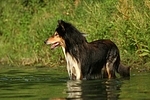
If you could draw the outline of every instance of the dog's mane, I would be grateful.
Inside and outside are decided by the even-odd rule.
[[[66,47],[65,45],[65,48],[66,52],[67,52],[76,58],[77,62],[78,60],[79,56],[78,58],[80,52],[86,47],[87,41],[85,37],[83,35],[83,33],[82,33],[73,26],[72,24],[68,23],[65,22],[61,20],[62,21],[57,22],[60,24],[58,24],[58,28],[56,30],[60,36],[64,39]],[[80,48],[81,50],[79,50]]]

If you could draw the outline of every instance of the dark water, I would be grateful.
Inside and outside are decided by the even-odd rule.
[[[131,75],[130,79],[124,79],[120,78],[108,80],[109,79],[98,80],[78,81],[74,81],[68,80],[67,75],[67,74],[63,68],[55,69],[48,68],[42,67],[0,67],[0,100],[53,100],[119,100],[117,99],[124,100],[150,100],[150,73],[146,72],[142,72],[140,73],[136,72],[136,71],[131,73]]]

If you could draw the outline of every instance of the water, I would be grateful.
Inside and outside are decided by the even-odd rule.
[[[124,79],[120,78],[114,79],[109,80],[109,79],[98,80],[78,81],[74,81],[68,80],[66,71],[62,68],[57,69],[53,69],[45,67],[0,67],[0,100],[53,100],[119,100],[150,100],[150,81],[149,76],[150,78],[150,73],[148,72],[142,72],[140,73],[136,72],[132,72],[131,75],[130,79]]]

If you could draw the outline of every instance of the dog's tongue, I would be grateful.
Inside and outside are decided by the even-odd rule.
[[[54,42],[51,46],[51,49],[53,49],[57,47],[58,45],[59,47],[59,43],[57,41],[55,44]]]

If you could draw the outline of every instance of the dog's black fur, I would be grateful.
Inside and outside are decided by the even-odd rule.
[[[120,65],[120,56],[118,47],[110,40],[108,39],[103,39],[91,42],[87,42],[86,38],[83,35],[80,31],[75,28],[72,24],[59,20],[58,22],[58,26],[55,31],[58,33],[59,37],[63,39],[64,41],[64,53],[69,55],[76,60],[78,66],[70,66],[73,67],[78,67],[80,71],[80,75],[81,74],[79,79],[94,79],[107,77],[108,78],[116,78],[115,71],[119,73],[122,76],[129,76],[129,67],[127,67]],[[70,79],[77,79],[77,70],[74,71],[71,72],[73,73],[70,73],[74,75],[69,75],[70,77]],[[67,61],[70,59],[66,58]],[[72,70],[71,68],[70,70]]]

